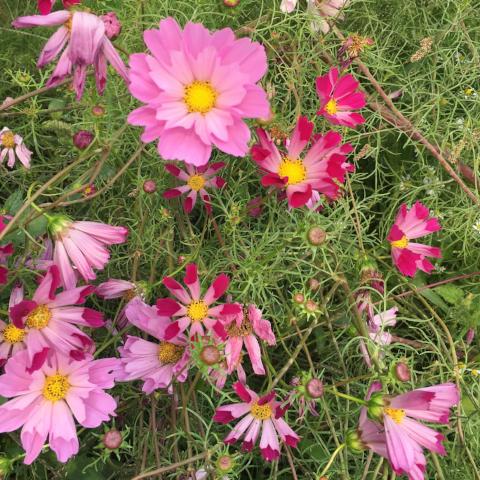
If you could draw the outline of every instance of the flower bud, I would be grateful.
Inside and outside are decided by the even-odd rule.
[[[399,381],[403,382],[407,382],[410,380],[411,376],[409,368],[407,364],[403,362],[398,362],[395,366],[395,371],[394,369],[395,376]]]
[[[224,0],[223,2],[226,7],[236,7],[240,2],[240,0]]]
[[[157,186],[155,181],[151,179],[147,180],[143,183],[143,189],[145,193],[153,193],[157,190]]]
[[[216,464],[219,472],[224,473],[231,471],[235,463],[232,457],[226,454],[224,454],[219,457]]]
[[[305,298],[303,294],[299,292],[297,293],[295,293],[293,297],[294,302],[298,304],[303,304],[305,300]]]
[[[259,217],[261,215],[263,207],[262,208],[262,204],[263,202],[262,197],[259,196],[252,199],[248,202],[247,207],[247,212],[250,217],[255,218]]]
[[[99,117],[105,115],[105,109],[103,106],[99,105],[96,105],[92,107],[91,111],[94,116]]]
[[[103,443],[106,448],[112,450],[119,448],[121,445],[123,440],[121,432],[120,432],[114,428],[110,430],[104,434],[103,439]]]
[[[316,279],[315,278],[311,278],[310,280],[309,278],[309,286],[310,290],[315,291],[317,291],[318,290],[320,286],[320,282]]]
[[[75,146],[76,147],[81,150],[85,149],[91,144],[94,139],[94,135],[92,132],[85,130],[80,130],[74,134],[73,137],[73,142]]]
[[[324,243],[326,239],[327,235],[325,231],[319,227],[314,227],[310,228],[307,234],[307,238],[309,242],[312,246],[318,246]]]
[[[384,404],[384,394],[381,392],[377,392],[371,395],[370,401],[368,399],[367,405],[368,413],[368,417],[373,420],[379,421],[383,420]]]
[[[305,303],[305,308],[308,312],[313,313],[318,311],[318,306],[316,302],[312,300],[307,300]]]
[[[314,399],[317,399],[323,396],[324,388],[323,389],[323,384],[321,380],[316,378],[312,378],[307,382],[306,387],[306,391],[309,396]]]
[[[114,12],[108,12],[108,13],[100,17],[103,22],[105,26],[105,33],[108,39],[113,39],[117,38],[120,34],[122,26],[118,18]]]
[[[355,430],[350,430],[346,435],[345,439],[345,443],[348,448],[354,453],[361,453],[364,449],[365,451],[365,447],[360,437],[359,433]]]
[[[473,328],[469,328],[467,332],[465,341],[467,345],[469,345],[473,342],[475,335],[475,331]]]
[[[220,360],[221,356],[219,349],[213,345],[208,345],[203,347],[200,353],[200,359],[205,365],[212,366],[218,364]]]

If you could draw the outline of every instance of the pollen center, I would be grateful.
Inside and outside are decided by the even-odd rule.
[[[194,175],[190,176],[187,182],[188,185],[192,190],[197,191],[201,190],[204,186],[205,184],[205,180],[203,176],[201,175]]]
[[[288,158],[284,158],[281,163],[279,167],[278,174],[281,178],[288,177],[287,185],[294,185],[299,183],[305,180],[306,176],[306,168],[303,164],[302,160],[299,159],[295,160],[291,160]]]
[[[405,410],[386,407],[385,409],[384,407],[384,413],[390,417],[395,423],[400,424],[403,420],[405,416]]]
[[[55,402],[61,400],[65,397],[70,387],[67,376],[57,374],[50,376],[46,377],[43,389],[43,395],[48,401]]]
[[[244,308],[242,324],[239,326],[235,321],[226,327],[227,334],[232,337],[244,337],[250,335],[253,331],[253,326],[249,319],[248,312],[247,308]]]
[[[184,96],[184,100],[188,108],[190,113],[196,112],[204,114],[209,112],[215,105],[218,94],[209,82],[194,81],[193,83],[185,87]]]
[[[30,328],[42,329],[49,325],[52,315],[52,314],[49,308],[45,305],[38,305],[33,311],[28,314],[26,324]]]
[[[173,364],[178,362],[182,358],[185,348],[185,347],[168,342],[162,341],[159,345],[158,353],[158,357],[159,361],[163,364]]]
[[[191,302],[187,308],[187,316],[193,321],[200,321],[204,319],[207,315],[208,311],[208,306],[201,300]]]
[[[5,328],[2,333],[4,340],[8,343],[13,344],[21,342],[24,339],[25,335],[25,330],[23,329],[18,328],[12,324],[8,324]]]
[[[391,246],[397,248],[404,249],[408,247],[408,240],[406,236],[404,235],[401,239],[397,240],[391,242]]]
[[[332,97],[325,106],[325,110],[328,114],[332,115],[336,114],[338,110],[337,106],[337,102]]]
[[[4,147],[9,148],[14,148],[15,146],[15,142],[14,133],[10,131],[6,131],[6,132],[2,134],[1,141]]]
[[[258,403],[254,403],[252,407],[251,408],[251,413],[254,417],[255,419],[260,420],[265,420],[269,419],[272,415],[272,409],[270,405],[268,403],[263,405],[259,405]]]
[[[64,23],[64,25],[68,31],[69,34],[71,34],[72,29],[73,15],[71,15],[68,20]]]

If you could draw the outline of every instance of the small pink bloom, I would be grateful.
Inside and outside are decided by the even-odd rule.
[[[316,88],[320,101],[320,107],[317,114],[325,117],[331,124],[352,127],[365,122],[364,117],[360,114],[353,111],[363,108],[366,103],[365,94],[358,90],[359,84],[351,74],[347,74],[339,78],[339,73],[337,68],[331,68],[327,74],[316,79]]]
[[[114,387],[114,374],[119,361],[114,358],[95,360],[74,361],[58,352],[50,354],[45,362],[36,372],[28,373],[29,358],[27,351],[21,351],[9,360],[5,368],[5,374],[0,376],[0,389],[3,397],[12,398],[0,406],[0,433],[11,432],[23,427],[19,438],[26,453],[24,463],[30,465],[38,456],[47,441],[50,449],[54,451],[59,461],[64,463],[79,451],[79,446],[74,419],[85,428],[95,428],[115,415],[116,401],[103,390]]]
[[[369,332],[369,335],[372,340],[380,345],[389,345],[392,340],[392,335],[384,330],[385,327],[390,326],[395,326],[396,322],[396,314],[398,310],[396,306],[381,313],[374,315],[369,320],[367,323]]]
[[[12,242],[4,245],[0,245],[0,285],[6,284],[8,277],[7,258],[14,253],[14,248]],[[0,233],[3,231],[8,223],[8,217],[0,214]]]
[[[9,168],[13,168],[16,158],[18,158],[25,168],[29,169],[32,153],[23,142],[23,139],[20,135],[16,134],[6,127],[4,127],[0,132],[0,164],[2,164],[8,154],[8,158],[7,165]]]
[[[251,451],[256,443],[261,431],[260,446],[262,457],[269,462],[279,458],[280,452],[279,438],[289,446],[296,447],[300,438],[288,425],[283,418],[284,411],[279,402],[275,400],[275,391],[261,397],[240,382],[236,382],[232,387],[243,402],[218,407],[212,420],[224,424],[243,417],[223,441],[227,444],[232,444],[244,437],[242,447],[244,451]]]
[[[56,0],[38,0],[38,8],[41,14],[42,15],[46,15],[50,13],[54,4],[55,4]],[[81,0],[62,0],[63,5],[65,9],[67,9],[81,2]]]
[[[180,160],[196,166],[203,166],[209,161],[213,146],[226,153],[235,156],[246,156],[251,132],[243,119],[267,116],[270,110],[265,91],[257,84],[267,70],[267,61],[264,47],[246,38],[236,39],[233,31],[229,27],[212,33],[200,24],[188,22],[183,30],[172,17],[161,20],[159,28],[145,31],[144,40],[151,54],[138,53],[130,56],[130,93],[146,105],[133,111],[128,118],[129,123],[145,127],[141,140],[149,143],[158,139],[158,153],[166,160]]]
[[[296,6],[298,2],[298,0],[282,0],[281,4],[280,5],[280,10],[284,13],[292,13],[295,9]]]
[[[13,325],[19,329],[25,329],[23,340],[27,350],[29,371],[34,371],[39,369],[47,357],[48,351],[53,349],[76,360],[81,360],[94,351],[95,345],[91,338],[80,330],[76,325],[92,328],[97,328],[103,326],[103,315],[98,311],[80,306],[95,289],[91,286],[87,286],[64,290],[56,295],[56,291],[60,285],[60,276],[58,268],[54,265],[50,267],[37,289],[31,300],[21,300],[11,307],[9,311]]]
[[[330,22],[335,16],[342,20],[344,15],[340,14],[340,10],[346,6],[349,0],[307,0],[307,11],[311,13],[314,17],[311,23],[312,28],[315,32],[321,30],[325,34],[330,31]]]
[[[218,276],[203,296],[201,294],[201,288],[198,276],[196,264],[187,264],[184,280],[189,292],[179,283],[171,277],[166,277],[162,280],[164,285],[178,301],[171,298],[159,298],[156,303],[159,315],[170,317],[173,322],[166,328],[164,340],[168,341],[189,328],[189,334],[191,338],[198,336],[203,337],[206,329],[212,332],[221,339],[226,339],[226,334],[222,319],[224,315],[237,314],[240,310],[239,306],[234,304],[223,304],[212,306],[227,290],[229,283],[229,278],[224,273]]]
[[[119,36],[122,28],[122,26],[115,12],[108,12],[100,17],[104,23],[105,27],[105,33],[108,39],[114,39]]]
[[[57,85],[73,72],[73,85],[77,95],[77,100],[80,100],[83,94],[88,67],[93,66],[95,73],[97,91],[102,95],[105,88],[107,76],[107,60],[128,84],[128,73],[123,61],[106,35],[104,21],[95,15],[87,12],[61,10],[44,16],[39,15],[20,17],[13,21],[12,25],[16,28],[29,28],[37,26],[61,26],[49,39],[39,57],[36,67],[41,68],[50,63],[60,55],[59,61],[46,85],[52,87]]]
[[[257,163],[263,173],[262,182],[263,187],[272,186],[286,191],[289,206],[295,208],[306,205],[310,208],[315,208],[321,194],[325,195],[329,200],[335,200],[339,195],[340,188],[338,184],[345,182],[345,172],[353,170],[353,166],[346,162],[346,155],[353,150],[350,144],[341,144],[342,138],[338,132],[330,131],[323,135],[314,135],[312,144],[302,159],[302,152],[310,141],[314,126],[306,117],[300,116],[285,153],[279,151],[275,143],[264,129],[256,129],[260,142],[252,147],[251,152],[253,160]]]
[[[426,258],[428,256],[439,258],[441,257],[441,250],[437,247],[433,247],[419,243],[410,242],[410,240],[425,236],[442,229],[436,217],[431,217],[428,208],[421,203],[417,201],[409,210],[406,205],[402,203],[394,223],[389,232],[387,239],[390,243],[391,247],[392,260],[398,269],[403,275],[413,277],[418,269],[430,274],[434,267]]]
[[[94,135],[91,131],[85,130],[78,130],[73,136],[73,143],[78,149],[83,150],[87,148],[92,142],[94,139]]]
[[[165,167],[168,172],[184,183],[184,185],[170,189],[164,192],[163,196],[167,199],[174,198],[187,193],[187,195],[183,203],[184,211],[188,214],[192,211],[198,196],[203,200],[207,212],[212,213],[210,199],[207,189],[218,189],[223,187],[226,182],[220,177],[215,174],[226,165],[222,162],[218,162],[200,167],[194,167],[185,163],[185,171],[178,167],[172,164],[167,164]]]
[[[170,393],[174,390],[172,385],[174,381],[185,382],[188,372],[188,364],[190,356],[187,339],[184,334],[179,334],[167,341],[165,337],[166,328],[170,325],[170,319],[165,316],[159,316],[155,308],[145,304],[137,298],[130,302],[126,310],[126,316],[131,323],[158,340],[154,342],[134,336],[128,336],[124,346],[119,348],[121,356],[121,368],[117,378],[122,381],[128,381],[140,379],[144,381],[142,391],[148,394],[159,388],[166,388]]]

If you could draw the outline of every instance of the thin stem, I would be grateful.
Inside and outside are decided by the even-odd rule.
[[[336,449],[331,456],[327,464],[320,474],[319,478],[323,477],[326,474],[333,463],[336,457],[343,449],[346,445],[344,444],[340,444]]]
[[[339,392],[336,389],[332,388],[325,388],[325,392],[328,392],[334,394],[334,395],[354,402],[363,406],[367,406],[367,402],[365,400],[354,397],[350,395]]]

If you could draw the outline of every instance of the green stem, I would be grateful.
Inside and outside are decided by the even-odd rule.
[[[320,480],[328,471],[334,461],[336,457],[343,449],[346,445],[347,444],[340,444],[336,449],[331,456],[327,464],[319,476]]]
[[[329,392],[337,396],[351,401],[366,407],[367,403],[365,400],[354,397],[350,395],[339,392],[335,389],[326,388],[324,392]]]

